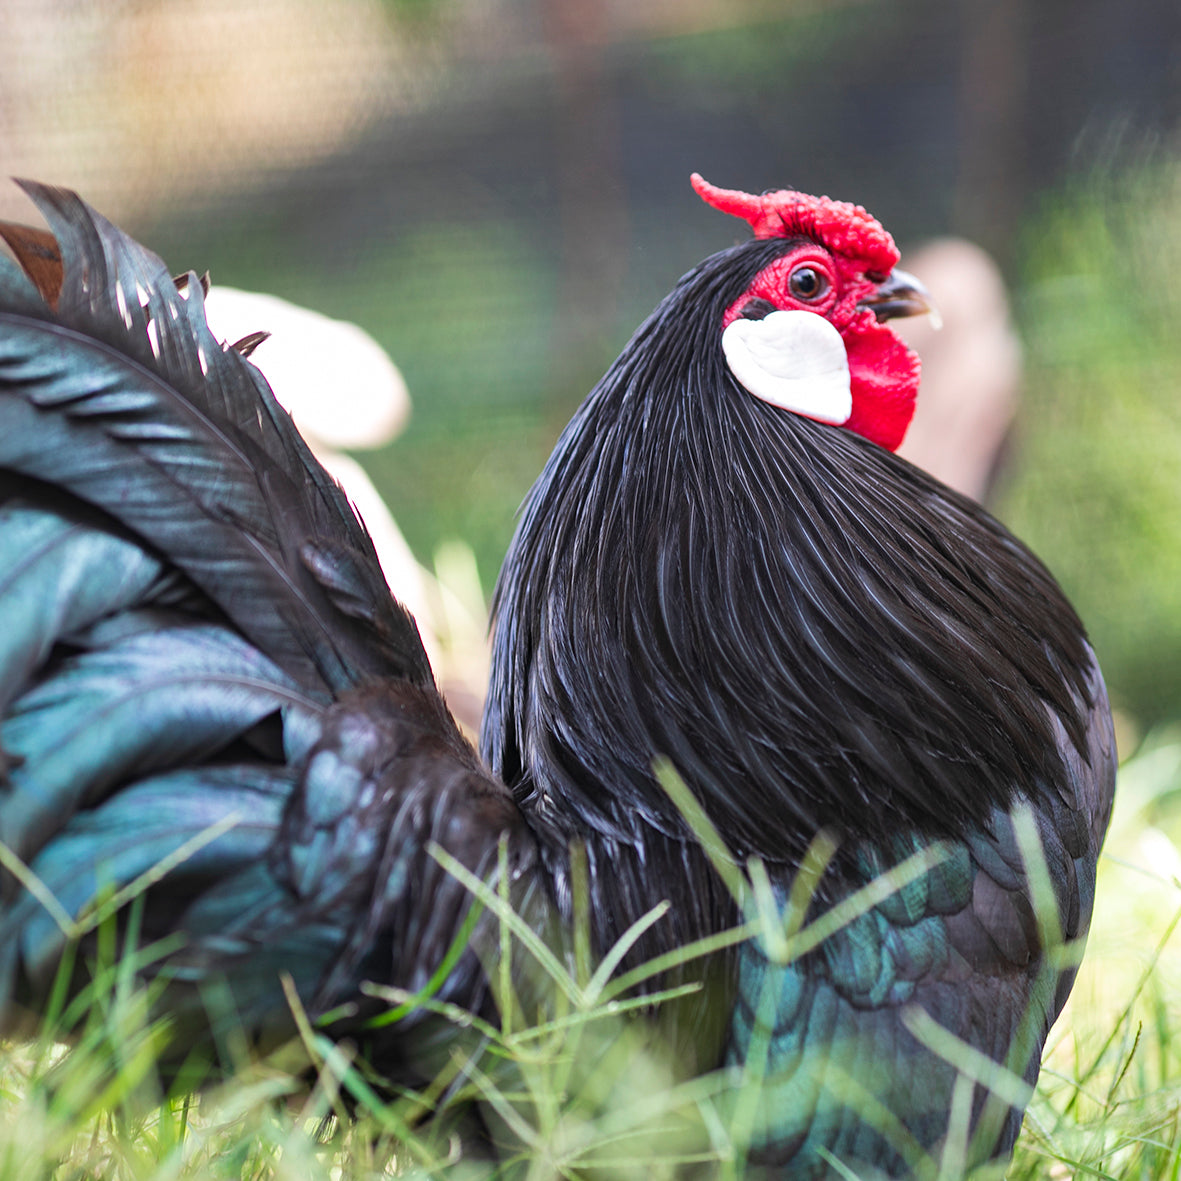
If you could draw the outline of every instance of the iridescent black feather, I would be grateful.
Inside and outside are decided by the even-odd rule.
[[[222,605],[241,630],[301,681],[344,689],[368,673],[392,670],[428,685],[432,676],[412,620],[388,595],[372,545],[339,487],[323,472],[254,367],[216,341],[205,324],[202,290],[194,275],[180,294],[162,263],[67,191],[26,183],[25,188],[41,207],[59,244],[63,263],[62,284],[53,310],[29,297],[1,313],[6,412],[0,467],[50,483],[117,517],[172,560]],[[329,579],[323,571],[333,560],[341,573]],[[15,275],[5,285],[19,291]]]
[[[777,1177],[906,1176],[946,1138],[957,1068],[914,1038],[905,1019],[911,1005],[1032,1084],[1046,1035],[1068,992],[1074,972],[1057,968],[1040,932],[1058,927],[1067,941],[1084,938],[1093,901],[1095,865],[1114,789],[1114,746],[1106,695],[1082,626],[1047,570],[987,512],[861,436],[781,411],[751,396],[730,376],[720,344],[723,315],[771,260],[798,243],[756,241],[716,255],[686,276],[648,319],[574,417],[527,500],[495,593],[493,672],[482,737],[484,755],[539,831],[559,902],[568,905],[567,841],[586,842],[596,933],[606,947],[661,899],[672,903],[668,921],[637,944],[637,960],[728,927],[737,910],[653,770],[668,757],[737,859],[759,855],[782,906],[807,848],[823,829],[839,846],[809,903],[813,917],[937,840],[944,862],[798,960],[777,964],[757,939],[715,959],[729,1025],[715,1042],[719,1001],[688,1014],[699,1055],[720,1043],[725,1060],[766,1073],[751,1156]],[[973,1162],[1009,1152],[1021,1123],[1021,1105],[991,1104],[981,1087],[972,1100]],[[1054,899],[1035,897],[1020,832],[1034,833],[1049,867]],[[889,1113],[903,1142],[867,1115],[867,1103]]]

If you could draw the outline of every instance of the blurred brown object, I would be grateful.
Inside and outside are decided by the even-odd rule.
[[[435,55],[430,46],[404,37],[382,0],[204,0],[196,5],[161,0],[84,4],[69,0],[0,0],[0,146],[5,174],[37,177],[75,187],[109,218],[154,217],[181,198],[190,208],[221,193],[257,189],[278,176],[328,159],[383,118],[412,107],[432,79]],[[12,186],[0,190],[0,215],[31,221],[33,209]]]
[[[952,487],[982,502],[992,488],[1005,440],[1018,406],[1022,367],[1021,347],[1011,322],[1008,297],[999,268],[983,250],[961,239],[936,240],[907,255],[905,266],[927,286],[943,323],[939,328],[926,317],[899,321],[891,327],[920,354],[924,366],[917,412],[899,453]]]
[[[60,293],[62,278],[61,256],[54,236],[47,231],[11,222],[0,222],[0,237],[49,305],[55,308]]]

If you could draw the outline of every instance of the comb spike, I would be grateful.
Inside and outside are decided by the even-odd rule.
[[[692,186],[699,196],[710,206],[722,212],[745,220],[751,225],[756,237],[777,236],[763,225],[768,211],[763,198],[737,190],[723,189],[706,181],[700,173],[693,172],[690,179]]]

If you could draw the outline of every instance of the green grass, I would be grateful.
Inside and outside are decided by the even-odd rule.
[[[230,1081],[195,1096],[164,1098],[155,1080],[154,1057],[167,1038],[167,1024],[149,1017],[149,999],[109,943],[100,950],[92,987],[69,1007],[61,997],[39,1039],[9,1044],[0,1066],[0,1181],[100,1178],[158,1181],[198,1178],[349,1180],[397,1175],[465,1181],[509,1172],[528,1178],[670,1178],[701,1162],[708,1176],[740,1178],[758,1070],[681,1079],[648,1021],[636,1019],[627,991],[637,972],[618,975],[618,956],[594,967],[579,940],[566,963],[515,921],[503,898],[473,881],[485,904],[502,917],[504,937],[537,966],[548,1008],[528,1013],[503,980],[501,1025],[480,1028],[467,1013],[422,1000],[458,1028],[453,1055],[436,1084],[419,1092],[380,1099],[363,1064],[310,1026],[291,995],[302,1037],[259,1063],[245,1054]],[[1181,819],[1181,736],[1155,738],[1126,766],[1102,868],[1092,936],[1071,1002],[1056,1028],[1008,1177],[1023,1178],[1091,1176],[1143,1181],[1181,1177],[1181,947],[1173,936],[1181,916],[1181,858],[1170,834]],[[732,868],[726,874],[746,901],[747,925],[787,960],[818,940],[834,920],[784,926],[756,871],[745,878]],[[475,1098],[517,1152],[502,1170],[465,1152],[463,1115]],[[905,869],[850,904],[853,912],[903,882]],[[81,1032],[68,1052],[51,1034],[82,1016]],[[957,1175],[952,1154],[919,1170],[932,1179]],[[402,993],[377,991],[395,1008],[409,999]],[[474,1055],[472,1030],[485,1036],[489,1049]],[[1001,1074],[997,1084],[1004,1094],[1014,1084]],[[941,1039],[917,1023],[917,1035]]]
[[[1181,718],[1181,374],[1181,165],[1159,158],[1135,168],[1099,172],[1046,199],[1023,234],[1024,273],[1017,290],[1017,317],[1026,345],[1026,373],[1010,483],[1002,500],[1000,515],[1055,573],[1088,627],[1115,702],[1146,724]]]
[[[1181,1175],[1181,971],[1181,945],[1174,931],[1181,917],[1181,858],[1165,830],[1174,811],[1170,800],[1181,786],[1181,739],[1148,742],[1144,751],[1123,767],[1115,812],[1101,864],[1097,902],[1088,950],[1069,1004],[1053,1032],[1035,1098],[1009,1175],[1014,1178],[1087,1175],[1123,1178],[1175,1178]]]

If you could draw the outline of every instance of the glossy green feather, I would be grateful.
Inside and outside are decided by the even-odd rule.
[[[0,797],[0,839],[20,857],[31,856],[75,809],[96,801],[121,781],[208,759],[271,713],[315,712],[319,705],[258,651],[224,628],[199,624],[132,635],[107,648],[85,652],[62,662],[54,674],[18,699],[0,727],[0,745],[23,761],[12,771],[10,789]]]
[[[151,589],[163,574],[160,561],[129,540],[31,505],[10,502],[0,507],[0,705],[5,705],[47,657],[57,640],[120,610],[152,598]]]
[[[117,230],[71,193],[27,184],[58,238],[65,269],[57,310],[34,306],[19,285],[12,306],[0,306],[0,467],[50,483],[109,513],[190,576],[259,648],[305,686],[343,690],[372,674],[396,674],[429,685],[431,671],[412,621],[390,596],[370,541],[343,493],[318,465],[256,369],[231,349],[224,349],[206,327],[200,286],[194,279],[180,294],[160,260]],[[324,547],[347,559],[326,582],[319,554]]]
[[[179,918],[190,902],[185,893],[204,878],[229,877],[260,859],[274,839],[292,783],[290,773],[281,768],[233,765],[180,771],[132,784],[94,809],[78,812],[31,863],[31,870],[69,916],[77,919],[92,902],[123,888],[176,855],[187,844],[195,847],[168,876],[163,887]],[[55,920],[36,899],[26,894],[17,905],[6,911],[0,926],[0,942],[16,937],[29,974],[44,979],[66,940]],[[229,822],[232,826],[207,843],[201,843],[202,835]]]

